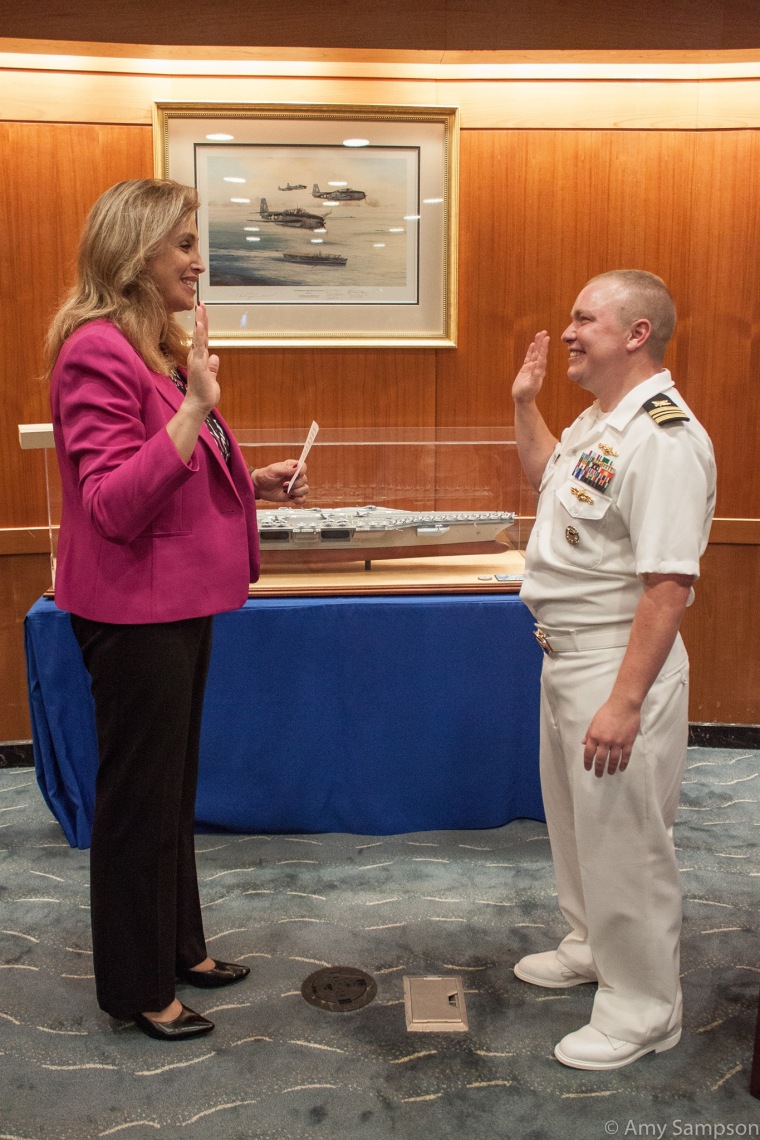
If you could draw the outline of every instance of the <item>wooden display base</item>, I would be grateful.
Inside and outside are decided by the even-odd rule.
[[[466,542],[441,544],[431,541],[427,547],[423,541],[412,545],[355,546],[348,550],[320,545],[314,548],[307,547],[282,549],[275,546],[260,546],[262,572],[269,570],[288,570],[299,571],[306,565],[373,563],[390,560],[409,559],[451,558],[463,554],[492,555],[515,549],[512,543],[494,540],[485,542]]]
[[[362,561],[322,564],[315,563],[268,568],[264,557],[260,581],[249,586],[249,597],[266,596],[374,595],[391,594],[512,593],[519,592],[525,557],[519,551],[509,550],[499,554],[420,558],[382,559],[366,564]],[[521,576],[500,582],[495,575]]]
[[[266,556],[262,557],[262,575],[259,581],[249,585],[248,596],[294,596],[451,593],[515,593],[519,591],[524,567],[524,556],[521,552],[510,550],[496,555],[468,555],[443,557],[384,559],[371,562],[307,563],[273,567],[267,566]],[[43,592],[45,598],[54,599],[55,593],[52,586]],[[498,581],[496,575],[520,576],[508,581]]]

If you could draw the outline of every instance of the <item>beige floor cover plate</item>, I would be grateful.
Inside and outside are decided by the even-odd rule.
[[[468,1031],[468,1024],[462,980],[459,976],[434,976],[412,977],[405,976],[403,980],[407,1030],[412,1031],[441,1032]]]

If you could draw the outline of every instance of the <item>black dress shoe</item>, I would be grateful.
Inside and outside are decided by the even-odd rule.
[[[177,970],[177,976],[180,981],[201,988],[216,988],[232,984],[243,980],[250,972],[250,967],[214,960],[214,967],[208,970],[202,971],[193,969]]]
[[[214,1023],[182,1004],[182,1011],[174,1020],[166,1022],[160,1022],[147,1017],[141,1013],[134,1014],[133,1019],[139,1028],[148,1035],[157,1039],[167,1041],[184,1040],[204,1035],[214,1029]]]

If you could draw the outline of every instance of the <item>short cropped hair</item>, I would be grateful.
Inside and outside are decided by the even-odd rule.
[[[650,355],[661,362],[676,325],[676,313],[674,301],[664,281],[654,274],[643,270],[623,269],[605,272],[594,277],[589,283],[610,279],[618,281],[621,287],[619,316],[622,324],[627,327],[640,318],[646,318],[651,323],[651,332],[647,343]]]

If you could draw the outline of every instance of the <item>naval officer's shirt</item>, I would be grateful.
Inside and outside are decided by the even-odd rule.
[[[524,580],[520,595],[541,625],[553,630],[573,630],[631,621],[643,589],[641,576],[648,573],[699,576],[699,559],[706,546],[715,502],[715,462],[710,439],[676,390],[669,372],[665,369],[632,389],[612,412],[602,413],[597,400],[563,433],[543,473],[535,523],[527,546]]]

